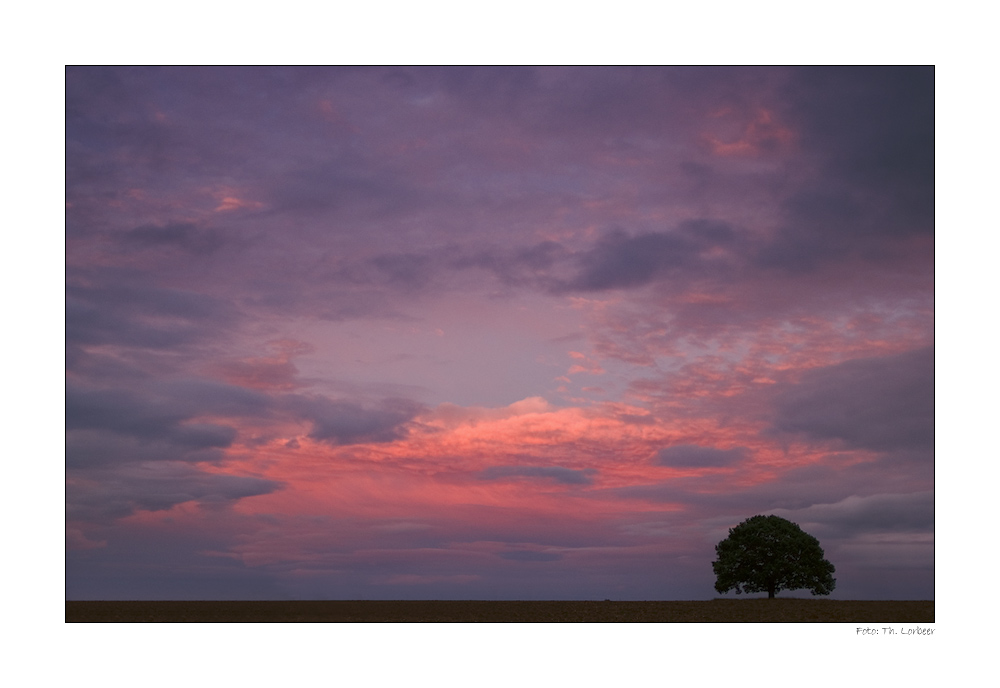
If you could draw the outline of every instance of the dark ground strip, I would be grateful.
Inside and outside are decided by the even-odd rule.
[[[66,601],[66,622],[287,622],[362,623],[475,622],[501,623],[518,622],[598,622],[712,623],[755,622],[934,623],[934,601],[857,601],[790,599],[744,599],[700,601],[375,601]]]

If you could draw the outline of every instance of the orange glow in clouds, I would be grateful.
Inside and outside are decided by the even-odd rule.
[[[793,131],[775,122],[771,112],[759,107],[754,118],[746,123],[735,141],[725,141],[712,134],[705,134],[704,138],[715,155],[726,157],[735,156],[753,156],[778,152],[792,143],[797,138]],[[721,113],[715,113],[715,117],[725,117],[732,113],[727,110]]]
[[[433,515],[435,508],[462,505],[485,505],[516,509],[559,512],[570,503],[588,511],[605,513],[622,507],[612,495],[599,496],[599,491],[709,473],[719,474],[721,490],[731,469],[657,466],[652,460],[659,449],[677,444],[694,444],[719,448],[750,446],[753,460],[741,469],[745,482],[757,480],[753,462],[775,460],[782,451],[748,435],[757,429],[741,425],[724,428],[707,419],[686,419],[671,423],[658,422],[638,408],[612,403],[596,409],[553,408],[536,397],[500,409],[462,408],[444,404],[416,421],[408,437],[394,442],[335,447],[298,436],[296,449],[289,447],[287,437],[265,445],[233,452],[226,469],[285,482],[289,489],[241,501],[238,510],[307,515],[347,513],[369,517],[402,518],[416,514]]]

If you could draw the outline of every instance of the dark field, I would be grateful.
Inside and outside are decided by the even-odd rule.
[[[934,601],[850,601],[777,598],[698,601],[271,601],[66,601],[66,622],[316,622],[339,623],[366,622],[480,622],[495,623],[518,622],[597,622],[713,623],[758,622],[934,623]]]

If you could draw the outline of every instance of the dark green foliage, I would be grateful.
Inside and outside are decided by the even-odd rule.
[[[721,594],[735,588],[736,593],[768,592],[770,599],[780,590],[809,589],[813,595],[829,595],[835,587],[834,566],[826,559],[817,539],[804,532],[797,524],[776,516],[756,515],[729,529],[729,536],[716,545],[717,560],[712,565],[717,578],[715,589]]]

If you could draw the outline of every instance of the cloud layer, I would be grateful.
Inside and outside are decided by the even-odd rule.
[[[780,513],[819,537],[838,570],[838,597],[933,598],[933,447],[934,71],[927,68],[71,68],[67,70],[66,404],[67,593],[70,598],[256,597],[701,599],[713,596],[712,549],[730,527],[756,513]],[[888,570],[898,572],[896,589],[883,584]]]

